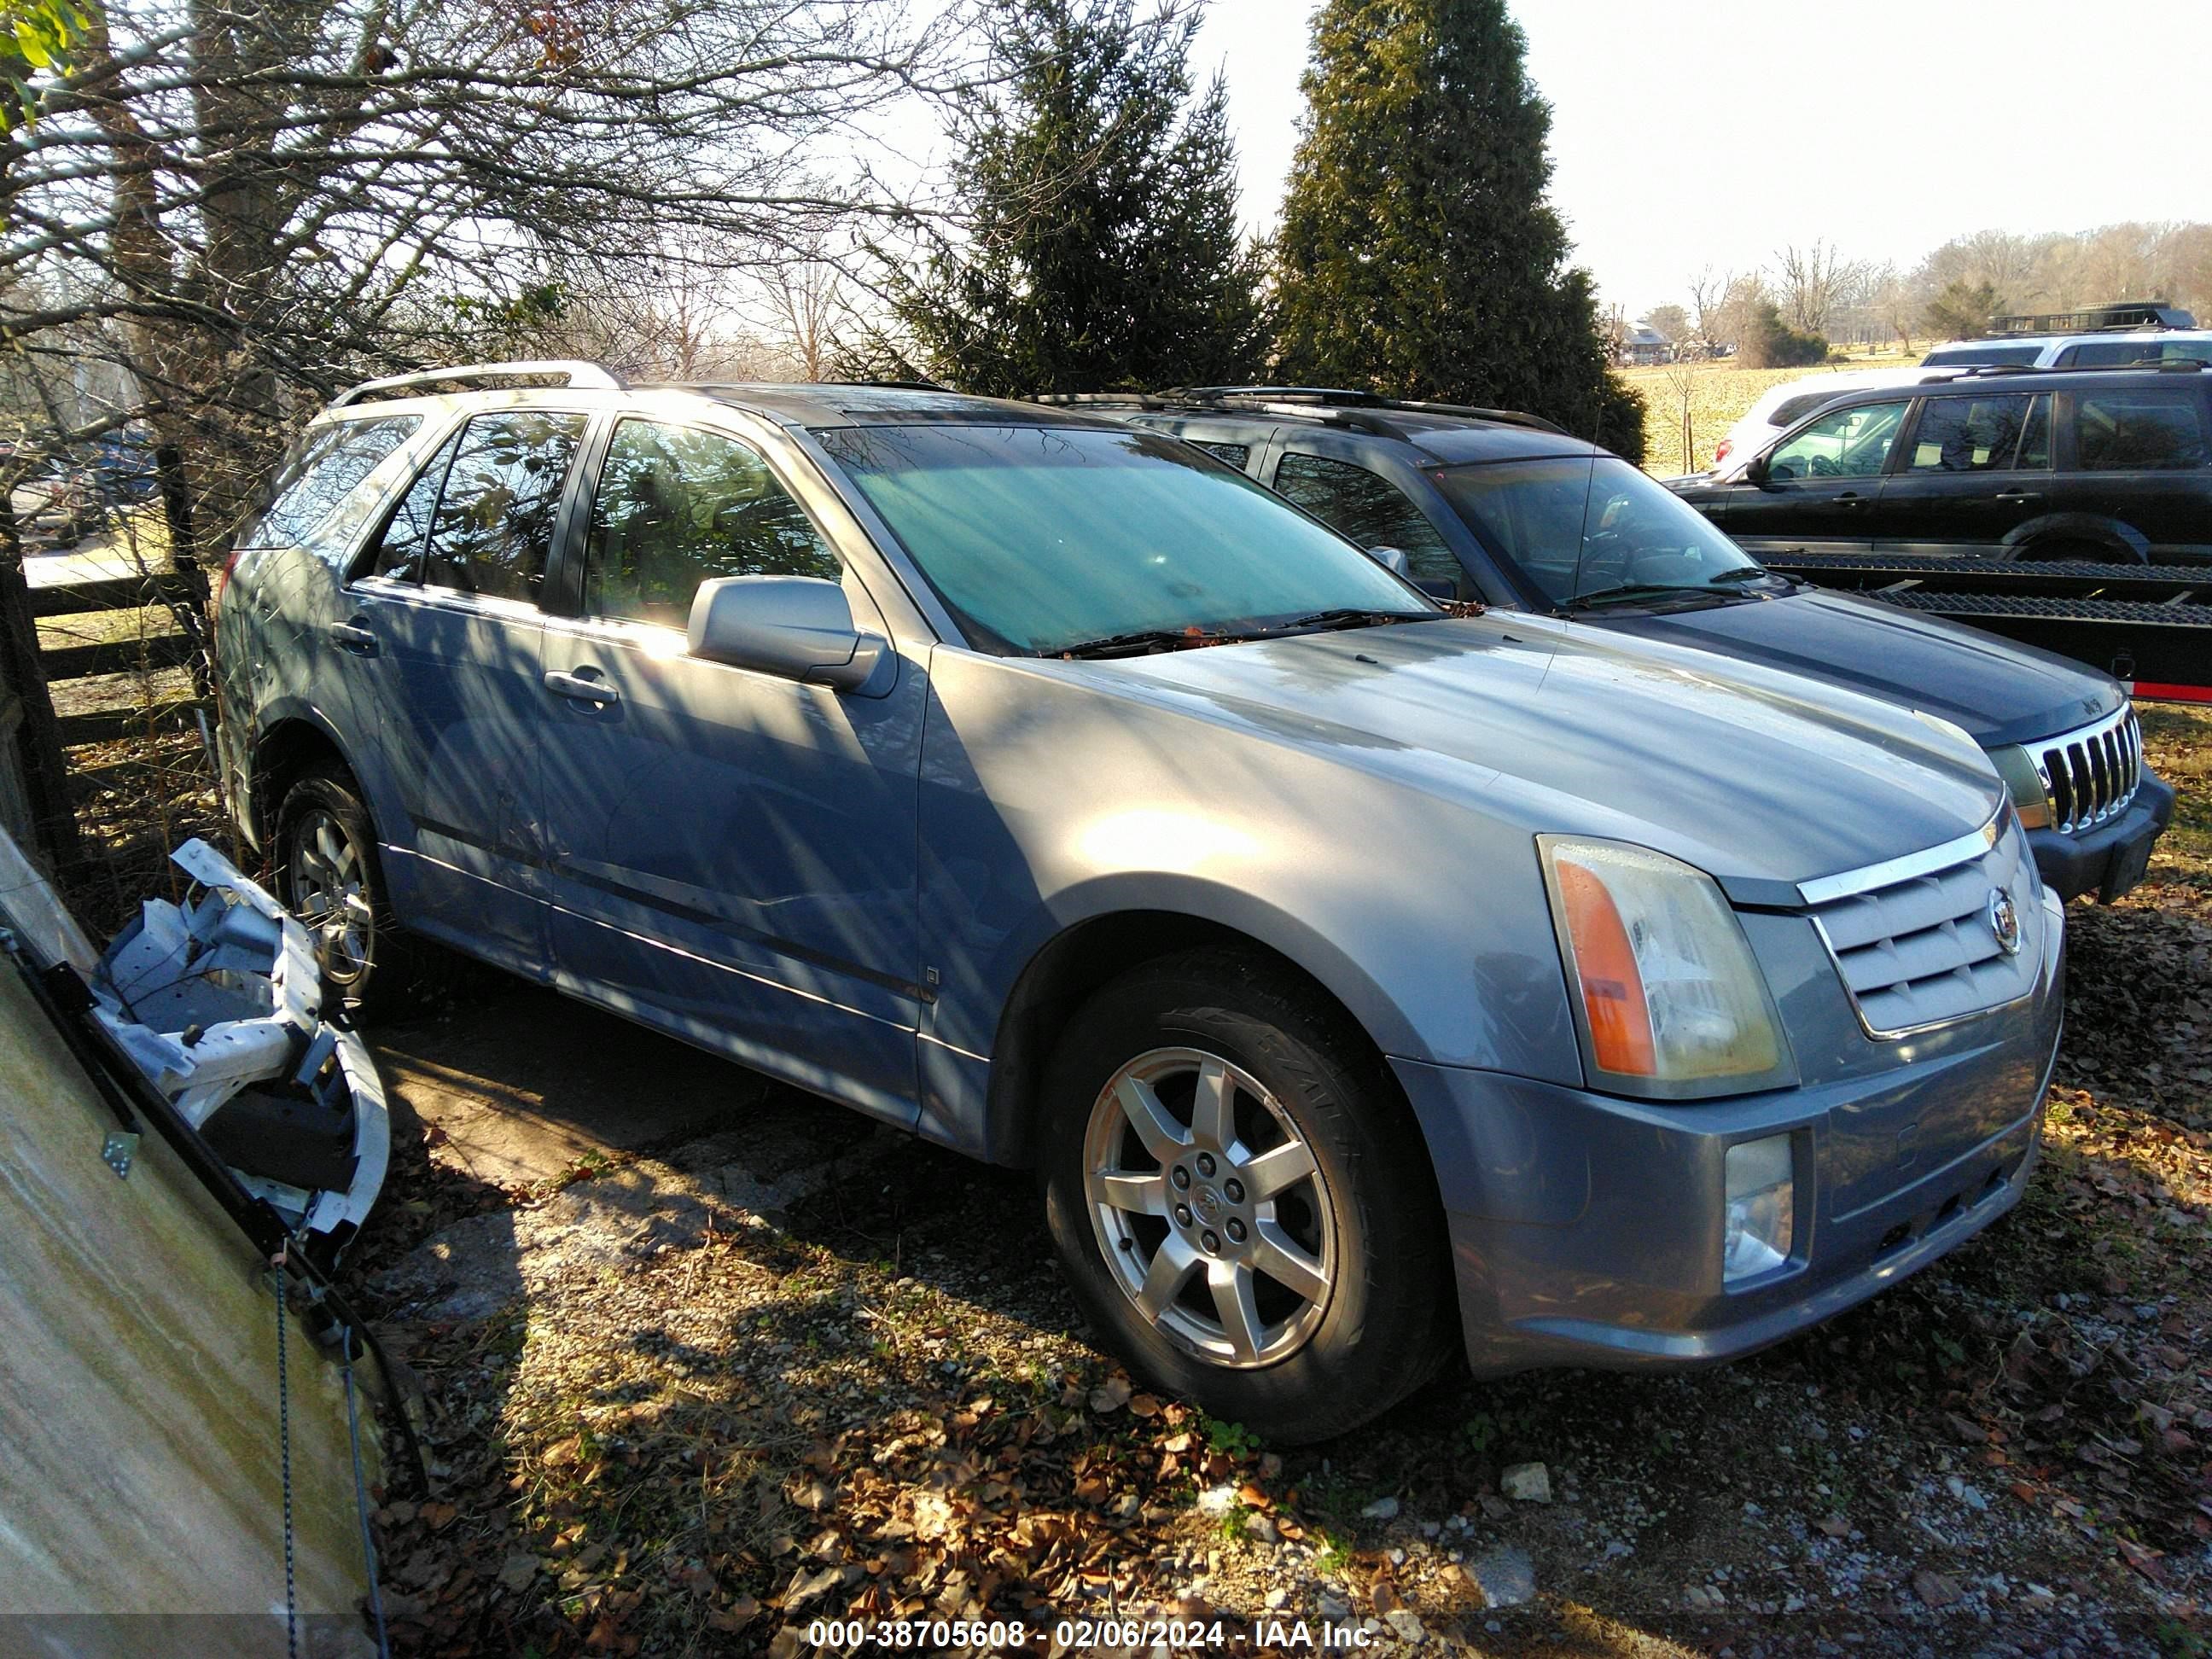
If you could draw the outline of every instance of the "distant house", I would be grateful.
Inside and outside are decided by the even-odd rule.
[[[1639,323],[1627,327],[1619,350],[1620,362],[1631,365],[1648,365],[1663,363],[1672,360],[1674,350],[1666,337],[1647,325]]]

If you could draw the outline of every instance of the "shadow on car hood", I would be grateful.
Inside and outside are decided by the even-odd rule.
[[[1179,651],[1106,663],[1060,664],[1095,685],[1166,702],[1421,788],[1480,796],[1481,807],[1531,829],[1613,836],[1658,848],[1720,877],[1741,902],[1791,902],[1789,885],[1937,844],[1981,826],[1996,809],[2002,792],[1979,751],[1890,704],[1706,652],[1601,639],[1542,618],[1492,617],[1399,625]]]
[[[1579,618],[1579,625],[1620,635],[1709,649],[1909,705],[1950,720],[1986,745],[2027,742],[2081,726],[2118,707],[2125,695],[2109,676],[2066,659],[1952,623],[1842,592],[1801,592],[1770,600],[1730,604],[1672,613],[1612,615]]]

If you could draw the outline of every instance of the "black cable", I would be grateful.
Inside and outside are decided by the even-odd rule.
[[[289,1410],[289,1385],[287,1339],[289,1313],[286,1300],[284,1258],[281,1254],[272,1261],[276,1308],[276,1340],[280,1426],[280,1462],[283,1508],[283,1528],[286,1588],[288,1659],[298,1659],[297,1605],[293,1492]]]

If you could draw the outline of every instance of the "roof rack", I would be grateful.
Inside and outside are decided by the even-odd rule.
[[[1237,407],[1310,416],[1391,436],[1404,436],[1402,431],[1380,417],[1387,412],[1407,412],[1483,420],[1569,435],[1555,422],[1522,411],[1428,401],[1395,399],[1358,389],[1315,386],[1218,386],[1171,388],[1152,396],[1154,407],[1179,405]]]
[[[385,398],[408,396],[441,386],[473,386],[507,380],[601,390],[622,390],[625,382],[601,364],[579,360],[542,360],[456,366],[372,380],[350,387],[333,398],[328,407],[335,409]]]
[[[2073,375],[2170,372],[2195,373],[2212,368],[2212,359],[2203,357],[2148,359],[2123,363],[2092,365],[1982,364],[1960,366],[1923,375],[1921,385],[1951,384],[1960,380],[2018,376]],[[1853,395],[1848,392],[1837,394],[1839,398]]]
[[[2117,301],[2056,313],[1991,316],[1984,336],[2078,334],[2102,331],[2194,328],[2196,320],[2191,313],[2155,301]]]

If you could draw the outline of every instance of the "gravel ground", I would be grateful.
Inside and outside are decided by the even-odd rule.
[[[1296,1620],[1364,1630],[1379,1647],[1502,1655],[2205,1655],[2212,1573],[2212,718],[2171,711],[2148,719],[2153,762],[2187,797],[2146,886],[2114,908],[2074,907],[2067,1046],[2049,1110],[2048,1153],[2019,1212],[1920,1275],[1817,1331],[1735,1366],[1662,1378],[1567,1371],[1482,1383],[1448,1376],[1356,1436],[1289,1453],[1137,1387],[1087,1340],[1051,1263],[1030,1180],[921,1146],[829,1106],[752,1083],[740,1128],[582,1160],[562,1179],[501,1188],[447,1158],[435,1116],[401,1139],[392,1188],[352,1268],[421,1390],[410,1405],[434,1450],[434,1492],[390,1500],[376,1516],[395,1653],[799,1655],[817,1618],[1023,1620],[1045,1650],[1059,1617],[1219,1620],[1229,1652],[1297,1651]]]

